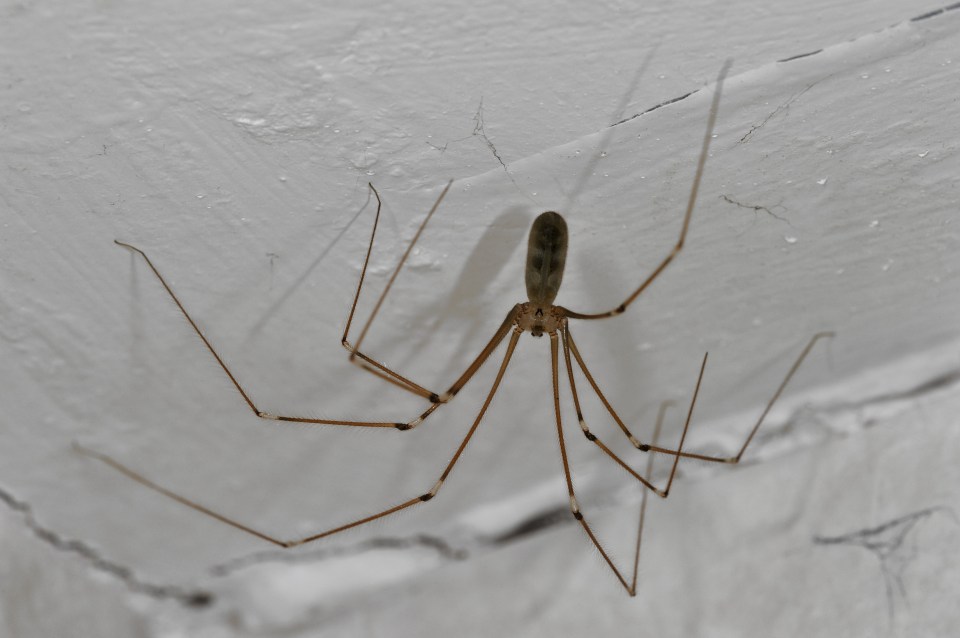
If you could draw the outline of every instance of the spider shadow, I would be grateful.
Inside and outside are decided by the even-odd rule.
[[[268,309],[248,331],[246,340],[243,345],[245,346],[262,331],[265,326],[280,310],[293,295],[326,259],[331,251],[342,239],[371,204],[373,194],[367,188],[367,197],[364,203],[328,243],[314,260]]]
[[[430,342],[444,323],[452,322],[460,336],[452,352],[464,352],[470,361],[479,352],[481,347],[475,338],[479,335],[480,341],[492,335],[496,325],[513,304],[526,299],[522,283],[522,270],[517,267],[516,299],[511,299],[501,307],[490,307],[483,301],[484,293],[505,269],[513,266],[512,257],[525,238],[531,220],[526,208],[520,205],[508,208],[489,223],[467,258],[456,281],[447,294],[434,301],[421,304],[414,321],[424,327],[416,332],[420,336],[405,349],[408,354],[399,362],[400,366],[407,365],[422,352],[429,349]],[[460,357],[452,356],[440,371],[429,373],[442,383],[449,383],[462,372],[466,364]],[[447,389],[437,387],[438,392]]]

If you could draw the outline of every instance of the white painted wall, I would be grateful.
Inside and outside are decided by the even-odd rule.
[[[910,21],[930,9],[886,1],[795,5],[742,0],[724,3],[583,4],[353,3],[349,9],[309,3],[7,3],[1,6],[0,354],[4,408],[0,423],[0,624],[7,635],[173,636],[374,635],[574,635],[645,631],[652,635],[875,635],[879,632],[942,635],[957,593],[956,374],[960,369],[957,127],[959,10]],[[338,343],[372,219],[365,182],[373,180],[386,202],[369,285],[375,293],[447,178],[457,180],[367,341],[371,352],[436,390],[460,373],[521,295],[523,248],[529,223],[543,209],[561,210],[572,228],[571,253],[559,303],[584,311],[617,305],[675,242],[709,103],[709,86],[726,57],[735,58],[685,253],[624,317],[574,328],[589,362],[622,415],[646,435],[662,398],[688,399],[703,350],[712,353],[690,445],[732,449],[810,334],[829,328],[839,337],[810,356],[742,468],[685,466],[674,496],[651,510],[637,599],[627,599],[579,529],[567,519],[506,546],[493,541],[528,519],[567,507],[550,409],[547,343],[525,338],[485,422],[438,498],[423,507],[286,554],[151,492],[72,450],[74,440],[108,453],[170,488],[281,537],[306,534],[365,515],[427,490],[462,438],[496,369],[490,364],[452,404],[410,433],[271,425],[253,417],[142,263],[111,242],[122,238],[147,250],[264,410],[330,417],[403,419],[423,406],[349,365]],[[585,509],[620,560],[627,558],[639,490],[578,436],[567,437]],[[904,518],[871,538],[902,532],[903,590],[888,596],[877,556],[857,547],[814,543]],[[614,443],[617,434],[591,403],[597,432]],[[617,109],[639,68],[646,69],[622,114]],[[213,597],[204,607],[178,602],[200,592]],[[475,134],[481,101],[484,137]]]

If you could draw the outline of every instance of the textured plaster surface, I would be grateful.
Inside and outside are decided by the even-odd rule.
[[[789,5],[743,0],[729,3],[504,5],[354,2],[349,9],[311,3],[1,3],[0,8],[0,398],[0,628],[9,636],[88,636],[553,635],[944,635],[955,615],[958,528],[956,407],[960,401],[960,256],[957,128],[960,10],[880,1]],[[623,317],[572,326],[588,362],[621,415],[647,437],[661,399],[688,400],[703,351],[711,357],[689,445],[715,451],[733,449],[811,333],[833,329],[838,337],[814,350],[740,468],[685,464],[672,498],[651,504],[637,599],[627,598],[568,513],[552,418],[547,342],[525,337],[483,425],[438,497],[429,504],[293,552],[281,552],[162,497],[73,450],[74,441],[110,454],[155,481],[257,528],[289,539],[376,512],[429,489],[467,430],[497,367],[488,364],[454,402],[409,433],[279,425],[254,418],[143,263],[111,242],[118,238],[146,249],[263,410],[308,416],[406,420],[424,406],[348,364],[339,342],[373,214],[365,183],[373,180],[386,203],[361,318],[446,180],[456,180],[366,341],[370,352],[432,389],[441,390],[469,363],[522,293],[522,263],[528,225],[540,210],[561,210],[571,227],[571,251],[559,303],[585,312],[615,307],[676,241],[714,80],[726,57],[734,58],[690,235],[681,257]],[[640,490],[580,437],[565,389],[561,396],[580,502],[618,561],[627,561]],[[587,417],[618,452],[631,453],[596,401],[587,400]],[[674,412],[663,437],[675,441],[682,421]]]

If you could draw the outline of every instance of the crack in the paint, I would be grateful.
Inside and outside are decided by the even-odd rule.
[[[0,489],[0,500],[11,510],[19,514],[29,530],[39,539],[57,550],[77,555],[85,559],[90,566],[99,571],[112,575],[124,583],[129,590],[158,599],[173,599],[187,606],[196,608],[207,607],[213,603],[214,597],[211,592],[198,589],[190,590],[174,585],[160,585],[145,581],[136,576],[130,568],[111,561],[104,557],[95,549],[82,541],[66,538],[54,531],[40,524],[34,515],[32,507],[26,502],[19,499],[5,489]]]
[[[919,522],[937,512],[948,512],[957,518],[950,508],[943,506],[937,506],[924,509],[889,521],[878,526],[838,536],[814,536],[813,541],[815,545],[847,545],[860,546],[876,555],[884,580],[888,609],[889,620],[892,621],[895,614],[895,605],[896,593],[906,602],[906,592],[903,580],[904,571],[916,554],[915,547],[904,548],[907,537]]]
[[[661,108],[683,100],[698,92],[701,89],[697,89],[678,97],[667,100],[640,112],[622,119],[609,126],[612,127],[611,128],[625,123]]]
[[[522,191],[513,176],[510,172],[508,167],[496,147],[486,133],[483,112],[483,98],[481,97],[477,110],[473,118],[474,124],[474,128],[469,136],[448,141],[442,146],[438,146],[428,141],[426,143],[433,148],[443,154],[451,144],[465,141],[473,137],[481,139],[501,166],[508,177],[517,189]]]
[[[425,143],[442,154],[448,149],[451,144],[453,144],[469,140],[474,136],[472,134],[467,136],[460,138],[449,140],[442,145],[444,146],[438,146],[429,141]]]
[[[483,116],[483,98],[481,97],[477,110],[473,118],[474,123],[474,127],[470,135],[460,138],[447,141],[443,146],[438,146],[428,141],[426,143],[433,148],[443,154],[451,144],[462,142],[470,139],[476,137],[481,139],[504,170],[509,176],[509,172],[506,164],[485,131],[485,126]]]
[[[386,549],[393,550],[405,550],[413,548],[426,548],[434,551],[442,558],[453,561],[465,560],[469,555],[467,550],[454,547],[441,538],[424,534],[420,534],[407,538],[373,538],[353,546],[316,549],[312,551],[291,553],[283,550],[270,550],[251,554],[215,565],[208,569],[212,576],[223,577],[252,565],[264,563],[298,563],[315,562],[327,559],[359,555],[366,552]]]
[[[506,172],[507,166],[499,154],[494,145],[485,132],[483,114],[483,100],[482,96],[479,105],[473,119],[475,124],[472,135],[481,138],[487,146],[493,155],[501,165]]]
[[[762,128],[773,118],[781,113],[787,113],[794,102],[815,86],[826,78],[822,78],[810,84],[800,91],[791,96],[787,101],[780,105],[770,113],[766,117],[763,121],[758,124],[752,126],[750,130],[739,139],[739,144],[747,143],[756,131]]]
[[[500,164],[508,177],[515,187],[522,193],[524,192],[516,181],[494,145],[485,132],[483,113],[483,98],[481,97],[477,111],[474,117],[474,128],[471,135],[481,138],[495,158]]]
[[[925,13],[910,19],[911,22],[916,22],[931,18],[952,10],[960,9],[960,2],[958,2],[953,4]]]
[[[821,53],[824,49],[817,49],[809,52],[797,54],[781,59],[777,60],[778,63],[784,63],[811,56]]]
[[[736,200],[725,194],[719,196],[726,201],[739,207],[751,210],[758,212],[763,211],[774,218],[783,222],[792,227],[789,220],[773,212],[771,208],[765,206],[745,204]],[[786,210],[786,208],[779,203],[774,205],[774,209],[778,207]]]

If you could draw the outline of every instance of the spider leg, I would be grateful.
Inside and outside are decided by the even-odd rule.
[[[702,146],[681,229],[677,242],[669,253],[647,278],[618,306],[606,312],[594,313],[580,313],[566,309],[562,309],[567,317],[578,319],[600,319],[619,315],[658,277],[681,251],[683,247],[689,227],[707,157],[717,115],[723,82],[731,65],[731,60],[727,60],[718,75],[708,118],[707,129],[703,139]]]
[[[512,308],[494,335],[479,355],[455,383],[441,396],[435,398],[429,408],[409,422],[379,421],[361,421],[334,419],[325,419],[276,415],[260,410],[199,327],[175,293],[144,251],[130,244],[115,240],[115,243],[131,250],[143,257],[147,264],[198,336],[223,370],[253,413],[260,418],[268,420],[300,423],[365,427],[386,427],[404,430],[410,429],[421,423],[442,404],[450,400],[473,376],[508,333],[518,310],[519,306]]]
[[[649,491],[645,488],[642,493],[636,542],[635,553],[631,586],[628,591],[635,595],[640,555],[641,544]],[[666,407],[670,404],[664,401],[661,406],[652,438],[653,445],[659,441],[659,437]],[[647,460],[646,477],[648,481],[652,478],[654,455],[650,455]]]
[[[392,286],[426,226],[436,211],[452,185],[454,180],[450,180],[418,228],[378,299],[370,316],[365,323],[355,344],[350,343],[348,337],[361,291],[372,250],[382,205],[379,194],[372,184],[368,184],[377,199],[377,210],[364,262],[356,291],[341,341],[342,345],[350,352],[350,361],[377,376],[406,390],[430,400],[434,404],[417,418],[407,423],[406,429],[414,427],[420,423],[440,405],[452,399],[469,380],[507,333],[519,308],[515,306],[491,340],[475,361],[467,369],[444,393],[439,394],[425,388],[358,350]]]
[[[714,456],[661,447],[654,444],[645,444],[632,435],[630,431],[603,394],[594,378],[587,367],[568,328],[565,332],[565,345],[569,348],[588,381],[601,401],[615,421],[634,446],[641,451],[662,453],[705,461],[735,464],[739,462],[748,446],[751,442],[774,404],[778,399],[817,341],[822,338],[832,337],[835,333],[829,332],[816,333],[805,346],[790,368],[779,386],[764,408],[761,414],[736,455],[731,457]]]
[[[643,451],[650,451],[669,454],[675,454],[683,457],[696,459],[704,461],[734,464],[738,464],[774,404],[778,400],[786,386],[799,368],[818,340],[835,336],[833,332],[821,332],[812,336],[790,368],[782,381],[764,408],[736,455],[727,457],[716,456],[687,452],[683,452],[659,447],[654,444],[648,445],[641,444],[637,447]]]
[[[379,296],[371,313],[363,327],[355,344],[350,343],[349,334],[371,256],[381,211],[382,203],[378,192],[372,184],[367,184],[377,200],[377,208],[364,262],[341,341],[342,346],[350,352],[350,361],[367,371],[401,388],[435,402],[439,400],[437,393],[425,388],[360,351],[361,344],[406,261],[420,237],[423,231],[451,187],[454,180],[450,180],[439,196],[422,222],[393,271],[384,289]]]
[[[569,352],[572,352],[581,370],[584,374],[587,380],[602,403],[619,427],[635,447],[640,448],[642,443],[633,435],[600,389],[596,381],[586,365],[584,360],[576,344],[568,327],[564,332],[564,343],[565,355],[569,366]],[[581,426],[586,433],[586,426],[581,420]],[[572,370],[570,373],[571,385],[573,385]]]
[[[558,438],[564,474],[569,496],[571,512],[588,536],[607,564],[630,596],[636,596],[636,582],[642,531],[646,507],[646,489],[641,506],[634,560],[633,574],[629,583],[623,574],[600,543],[581,510],[576,497],[569,466],[562,425],[559,400],[558,341],[557,333],[551,333],[551,364],[554,405]],[[642,477],[626,465],[591,433],[586,429],[587,438],[600,446],[603,451],[616,461],[642,483],[664,498],[668,495],[679,457],[675,457],[669,481],[666,488],[662,491],[655,488],[649,480],[652,466],[652,456],[648,458],[647,477]],[[568,356],[565,351],[568,373],[578,413],[580,412]],[[687,419],[688,427],[693,407],[693,401]],[[654,434],[654,438],[659,437],[659,422]],[[683,446],[683,437],[679,447]]]
[[[634,470],[605,444],[589,429],[583,416],[578,394],[575,383],[570,355],[573,344],[569,331],[565,327],[563,334],[564,358],[574,403],[581,429],[586,438],[597,446],[609,457],[635,478],[659,496],[664,498],[668,496],[673,481],[680,457],[685,455],[682,450],[698,395],[707,360],[707,354],[704,357],[689,408],[677,451],[662,450],[666,453],[670,453],[675,457],[669,478],[664,488],[658,488]],[[618,416],[602,394],[594,381],[593,388],[610,413],[622,425]],[[667,404],[663,404],[658,416],[656,430],[659,430]]]
[[[515,325],[516,316],[520,309],[519,303],[510,310],[499,328],[478,356],[452,385],[442,394],[417,418],[407,423],[406,427],[398,429],[409,429],[418,425],[437,409],[452,399],[466,384],[474,375],[507,334],[511,327]]]
[[[232,527],[278,546],[288,548],[311,542],[385,517],[418,504],[431,500],[438,492],[460,458],[474,434],[499,387],[508,365],[511,359],[521,332],[519,328],[514,328],[506,352],[495,379],[475,420],[436,482],[428,492],[402,502],[379,512],[327,530],[294,540],[284,540],[261,531],[215,511],[197,502],[180,495],[156,483],[124,465],[107,455],[74,443],[74,448],[78,451],[102,462],[140,484],[203,514]]]

